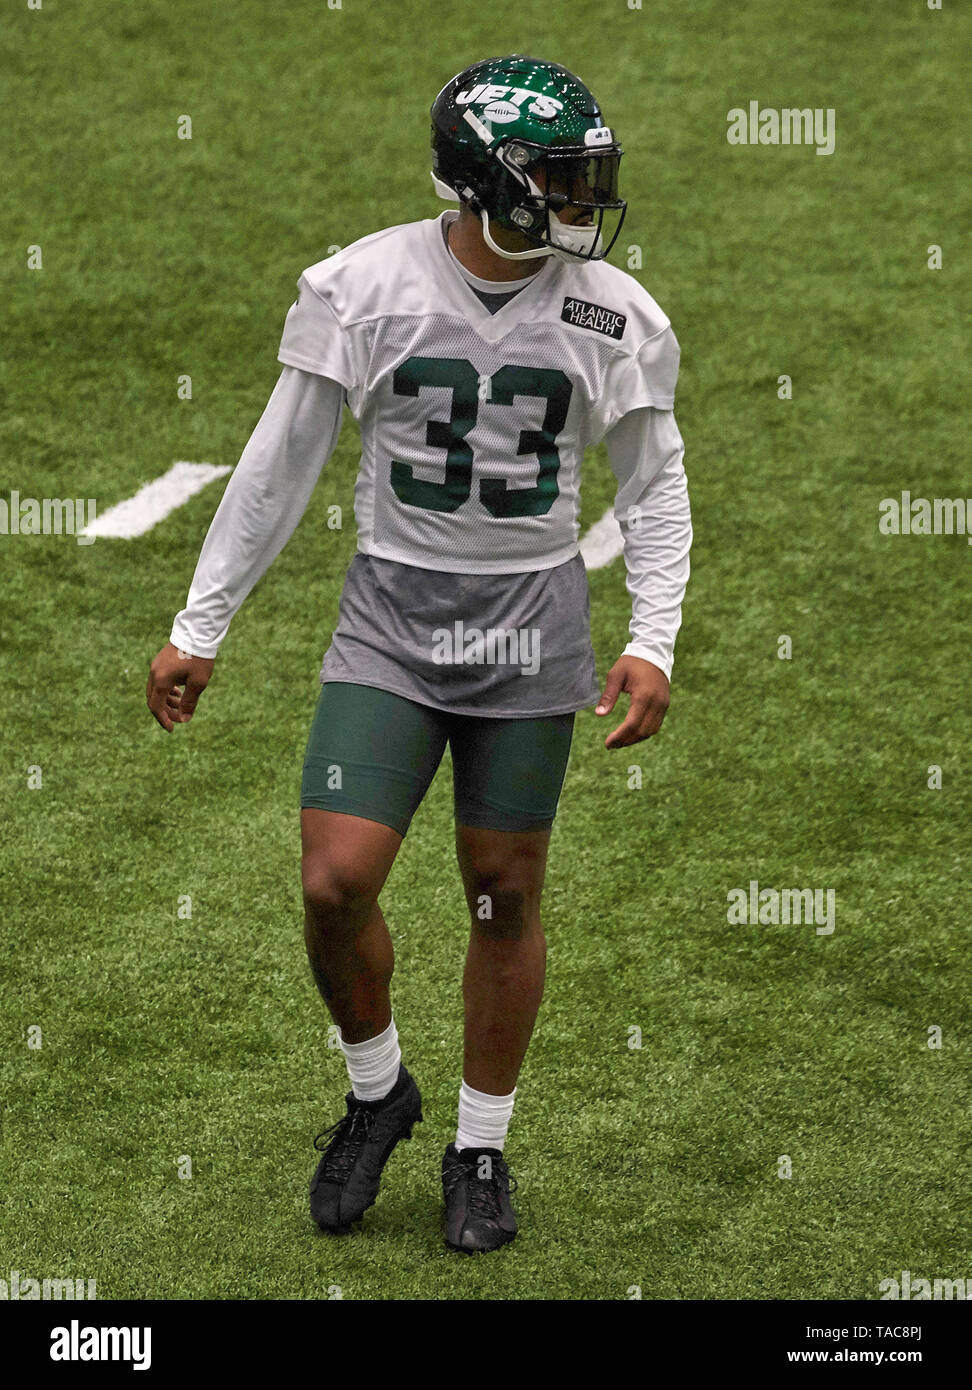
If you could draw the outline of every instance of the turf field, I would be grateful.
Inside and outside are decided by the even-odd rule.
[[[878,504],[885,497],[965,498],[969,488],[960,284],[969,281],[960,197],[970,14],[913,0],[658,4],[396,0],[202,6],[182,1],[5,9],[1,496],[96,498],[101,512],[181,460],[234,465],[277,377],[276,346],[298,273],[336,244],[441,210],[428,180],[427,106],[452,72],[488,54],[525,49],[579,70],[622,135],[629,218],[612,260],[642,248],[640,278],[671,316],[683,348],[677,413],[685,439],[697,541],[666,726],[653,742],[609,755],[592,711],[580,714],[545,893],[549,983],[507,1144],[522,1232],[506,1251],[467,1261],[440,1244],[438,1161],[453,1129],[461,1060],[460,974],[466,935],[445,767],[416,819],[382,901],[399,951],[393,1002],[406,1060],[424,1091],[426,1121],[390,1161],[382,1196],[358,1234],[339,1241],[316,1233],[305,1207],[314,1133],[342,1113],[346,1078],[303,957],[297,799],[304,741],[354,534],[351,508],[357,437],[351,422],[293,540],[237,618],[194,722],[166,738],[143,703],[148,662],[167,638],[223,484],[216,481],[143,537],[78,546],[70,536],[0,536],[0,797],[0,1276],[96,1278],[99,1297],[412,1299],[875,1298],[885,1277],[968,1277],[970,732],[968,633],[971,553],[965,535],[881,535]],[[836,149],[728,144],[726,112],[749,103],[836,111]],[[836,926],[729,924],[728,893],[759,886],[835,890]],[[594,644],[602,677],[626,641],[629,605],[620,560],[591,575]],[[583,526],[599,519],[614,495],[604,456],[588,459]],[[328,529],[328,505],[344,508],[344,529]]]

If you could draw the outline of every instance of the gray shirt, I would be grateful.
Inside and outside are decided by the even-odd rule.
[[[599,691],[589,630],[589,602],[586,569],[581,555],[549,570],[505,575],[469,575],[428,570],[358,553],[349,566],[340,603],[339,621],[323,663],[321,681],[355,683],[387,690],[428,706],[452,712],[499,717],[536,717],[575,711],[596,701]]]

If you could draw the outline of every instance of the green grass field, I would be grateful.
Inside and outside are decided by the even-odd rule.
[[[305,1210],[314,1133],[342,1113],[346,1078],[303,957],[297,801],[303,748],[354,533],[350,515],[358,436],[350,423],[294,539],[237,617],[195,721],[166,738],[143,703],[147,668],[184,599],[220,481],[136,541],[0,536],[0,1106],[0,1275],[96,1277],[100,1298],[326,1298],[565,1299],[797,1298],[875,1299],[884,1277],[972,1277],[968,1239],[970,1056],[969,550],[965,536],[879,535],[877,506],[884,496],[965,497],[969,487],[959,286],[968,279],[961,196],[970,14],[913,0],[659,4],[398,0],[238,2],[218,17],[185,0],[103,7],[46,0],[0,19],[5,83],[1,495],[96,498],[102,512],[181,459],[234,465],[277,377],[276,346],[298,273],[337,243],[440,211],[429,181],[427,106],[451,73],[487,54],[523,50],[573,66],[593,86],[624,141],[629,218],[613,260],[642,247],[641,280],[671,316],[683,348],[677,413],[685,441],[697,539],[667,723],[657,740],[608,755],[592,711],[580,714],[545,892],[548,990],[522,1078],[507,1153],[519,1183],[520,1238],[498,1255],[465,1261],[440,1243],[438,1161],[454,1126],[461,1061],[460,973],[468,927],[451,848],[451,787],[444,767],[416,819],[382,901],[399,953],[393,999],[406,1060],[424,1091],[426,1121],[390,1161],[380,1201],[351,1238],[321,1237]],[[727,144],[726,112],[749,103],[836,109],[836,152]],[[726,893],[750,882],[835,889],[837,927],[729,925]],[[590,576],[594,639],[602,678],[627,639],[628,604],[621,561]],[[587,461],[584,527],[611,503],[613,478],[600,454]],[[335,501],[350,519],[340,533],[325,524]],[[176,399],[181,373],[192,375],[193,400]]]

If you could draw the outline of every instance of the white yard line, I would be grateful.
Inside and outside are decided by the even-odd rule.
[[[579,549],[588,570],[601,568],[606,566],[623,553],[623,537],[620,527],[613,514],[613,510],[609,509],[589,530],[580,540]]]
[[[96,517],[94,521],[78,534],[97,537],[133,538],[146,533],[215,479],[230,472],[230,466],[178,461],[165,474],[140,488],[134,496],[111,507]]]

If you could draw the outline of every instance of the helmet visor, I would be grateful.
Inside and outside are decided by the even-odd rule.
[[[556,217],[556,232],[549,237],[552,242],[572,259],[587,260],[604,259],[617,239],[626,208],[625,202],[618,197],[618,174],[621,152],[618,147],[596,153],[587,153],[548,151],[542,166],[530,171],[534,182],[545,188],[544,195],[548,211]]]
[[[559,152],[555,149],[546,151],[544,157],[530,169],[530,175],[546,195],[548,204],[556,211],[569,206],[591,210],[597,209],[618,208],[624,205],[618,196],[619,170],[621,151],[617,149],[591,154],[578,155],[576,151]]]

